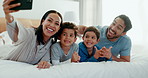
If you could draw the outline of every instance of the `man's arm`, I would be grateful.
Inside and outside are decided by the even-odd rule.
[[[112,58],[114,61],[121,62],[130,62],[130,56],[120,56],[120,58],[115,57],[117,56],[112,56]]]
[[[86,29],[87,27],[83,25],[78,25],[78,34],[82,35]]]

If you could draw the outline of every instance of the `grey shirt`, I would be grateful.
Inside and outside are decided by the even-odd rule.
[[[13,41],[15,40],[14,36],[18,33],[17,38],[18,36],[18,40],[16,41],[15,41],[14,45],[15,47],[5,59],[4,57],[4,59],[16,61],[29,63],[32,64],[36,64],[41,61],[46,61],[50,62],[50,48],[52,41],[52,39],[49,40],[48,43],[47,43],[43,45],[42,44],[40,45],[37,44],[37,36],[35,34],[35,29],[33,28],[26,28],[18,22],[14,20],[12,23],[7,23],[7,30],[10,37]]]
[[[60,45],[60,42],[56,42],[58,43],[53,44],[51,48],[51,56],[52,64],[55,65],[60,64],[60,62],[63,62],[68,60],[72,58],[72,54],[75,52],[78,52],[79,47],[78,46],[76,43],[74,43],[70,46],[70,50],[69,50],[67,55],[66,55]]]

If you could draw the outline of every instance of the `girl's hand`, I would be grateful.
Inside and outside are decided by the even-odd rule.
[[[41,61],[36,65],[38,65],[37,68],[42,69],[49,68],[50,66],[50,64],[46,61]]]
[[[72,55],[71,62],[79,62],[80,61],[80,57],[77,52],[74,52]]]

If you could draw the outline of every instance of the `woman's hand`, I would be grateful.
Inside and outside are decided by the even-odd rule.
[[[3,3],[3,8],[4,12],[6,15],[13,12],[17,12],[19,10],[10,10],[10,9],[15,7],[20,6],[20,3],[8,5],[13,1],[15,0],[4,0]]]
[[[6,17],[7,22],[11,23],[14,19],[12,18],[14,17],[9,14],[11,13],[19,11],[20,10],[11,10],[9,9],[22,5],[20,3],[8,5],[13,1],[15,0],[4,0],[3,3],[3,10],[5,14],[5,19]]]
[[[41,69],[45,69],[50,67],[50,64],[46,61],[41,61],[36,65],[38,65],[37,68]]]

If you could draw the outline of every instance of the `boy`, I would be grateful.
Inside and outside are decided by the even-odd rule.
[[[83,40],[83,42],[80,42],[79,45],[79,52],[80,58],[81,56],[80,62],[98,62],[105,61],[109,61],[113,60],[111,58],[111,53],[107,53],[105,52],[110,52],[110,49],[112,48],[106,49],[105,48],[105,47],[101,49],[97,46],[96,45],[99,41],[100,34],[99,29],[98,31],[95,27],[91,26],[92,27],[88,27],[85,31],[82,38]],[[98,50],[99,49],[101,50]]]

